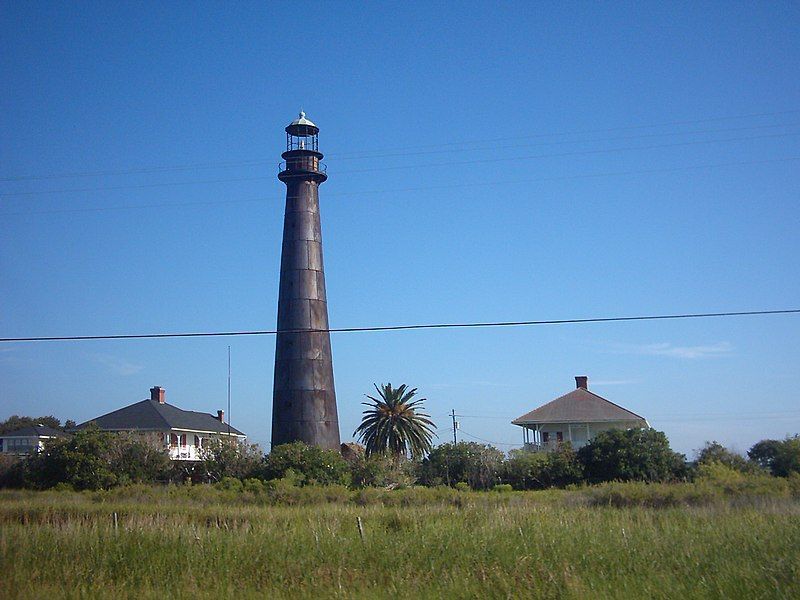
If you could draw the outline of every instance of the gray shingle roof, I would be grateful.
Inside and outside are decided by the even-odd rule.
[[[124,430],[144,430],[167,431],[174,429],[223,433],[229,432],[229,425],[220,421],[214,416],[208,413],[183,410],[166,403],[162,404],[151,399],[146,399],[98,417],[77,426],[78,429],[86,427],[91,423],[95,423],[100,429],[117,431]],[[234,427],[230,427],[230,432],[235,435],[246,435]]]
[[[54,429],[45,425],[27,426],[0,434],[0,437],[69,437],[69,435],[63,431]]]
[[[637,422],[642,426],[647,426],[646,419],[639,415],[617,405],[586,389],[578,388],[515,419],[512,423],[518,425],[537,423],[606,422],[628,421]]]

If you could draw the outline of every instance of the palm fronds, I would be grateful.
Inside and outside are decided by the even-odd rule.
[[[367,454],[388,453],[396,457],[404,456],[410,454],[412,458],[423,456],[432,449],[432,440],[436,426],[428,414],[421,412],[425,398],[413,399],[418,389],[410,389],[404,384],[395,389],[388,383],[379,387],[375,385],[379,398],[366,395],[370,402],[361,403],[370,408],[363,412],[362,422],[353,434],[365,444]]]

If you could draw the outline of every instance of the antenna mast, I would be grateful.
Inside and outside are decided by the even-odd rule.
[[[231,433],[231,348],[229,344],[228,349],[228,366],[227,389],[227,403],[228,417],[227,421],[228,427],[228,432],[229,440]]]

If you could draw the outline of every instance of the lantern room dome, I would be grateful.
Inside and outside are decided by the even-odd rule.
[[[290,126],[303,125],[314,127],[316,126],[313,122],[306,118],[305,112],[301,110],[297,119],[296,119],[290,123]]]

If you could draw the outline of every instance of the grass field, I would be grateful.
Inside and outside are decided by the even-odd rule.
[[[601,491],[465,492],[443,489],[351,492],[342,488],[312,490],[279,499],[198,488],[130,488],[97,493],[53,492],[0,492],[0,598],[54,597],[197,598],[369,598],[373,597],[464,598],[800,598],[800,503],[791,497],[751,496],[711,498],[680,492],[681,501],[652,502],[646,495],[664,496],[669,486],[649,488],[631,484]],[[609,506],[630,495],[633,506]]]

